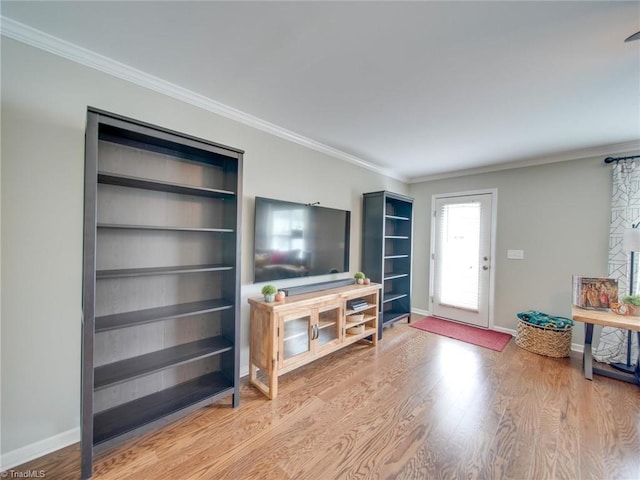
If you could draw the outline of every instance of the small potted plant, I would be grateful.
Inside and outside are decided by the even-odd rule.
[[[354,276],[356,283],[361,285],[364,284],[364,280],[366,277],[364,273],[362,272],[356,272]]]
[[[627,295],[622,297],[622,302],[626,304],[637,306],[640,306],[640,295]]]
[[[262,286],[261,292],[263,295],[266,302],[270,303],[274,302],[276,293],[277,293],[277,289],[274,285],[270,284],[269,284]]]
[[[627,295],[622,297],[622,303],[633,307],[629,309],[629,315],[637,315],[640,310],[640,295]]]
[[[277,292],[275,296],[275,300],[276,302],[280,302],[284,301],[286,296],[285,292],[280,290],[280,291]]]

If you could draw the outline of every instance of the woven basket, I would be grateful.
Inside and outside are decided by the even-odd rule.
[[[568,357],[570,353],[572,334],[572,327],[568,326],[564,329],[558,329],[551,327],[542,327],[528,323],[520,319],[517,326],[515,341],[518,346],[533,353],[551,357]]]

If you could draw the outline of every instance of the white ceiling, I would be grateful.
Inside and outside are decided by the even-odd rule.
[[[449,172],[561,155],[567,152],[640,140],[640,41],[624,43],[623,39],[640,30],[640,1],[499,2],[125,2],[20,2],[2,1],[2,16],[92,51],[267,122],[377,167],[414,181]]]

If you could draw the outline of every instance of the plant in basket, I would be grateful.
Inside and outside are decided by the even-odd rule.
[[[640,306],[640,295],[627,295],[622,298],[622,302],[629,305]]]
[[[640,309],[640,295],[627,295],[622,297],[622,303],[611,302],[610,309],[615,313],[619,315],[630,315],[635,316],[639,315]]]

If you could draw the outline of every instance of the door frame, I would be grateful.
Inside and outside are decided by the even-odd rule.
[[[463,197],[466,196],[490,194],[492,203],[491,208],[491,218],[490,237],[491,247],[490,251],[491,259],[491,266],[489,274],[488,323],[488,329],[493,330],[494,326],[495,273],[497,261],[496,254],[497,220],[498,188],[491,188],[458,192],[433,194],[431,200],[431,205],[429,210],[429,214],[431,219],[430,226],[430,238],[429,261],[430,268],[429,281],[429,296],[428,300],[429,312],[433,311],[435,273],[435,218],[435,208],[436,200],[447,198]]]

